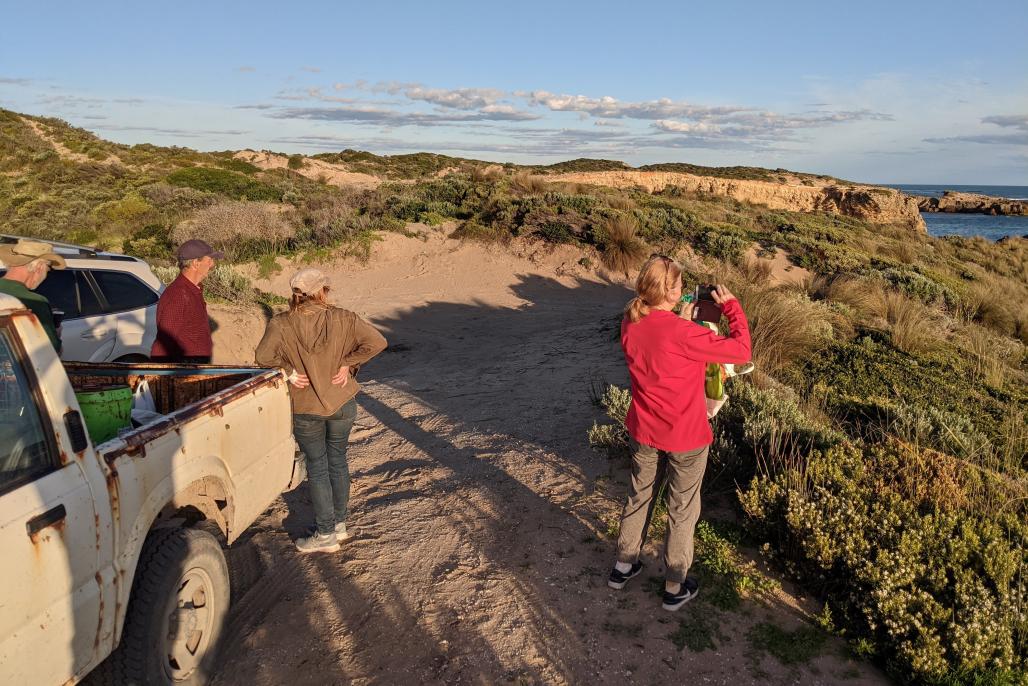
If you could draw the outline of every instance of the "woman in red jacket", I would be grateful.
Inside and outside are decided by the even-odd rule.
[[[617,560],[607,585],[618,590],[643,569],[638,557],[663,478],[667,473],[668,526],[664,557],[666,571],[663,609],[675,611],[698,594],[698,583],[686,575],[693,559],[693,535],[700,511],[700,488],[713,435],[706,414],[704,384],[706,363],[742,363],[751,360],[751,343],[746,320],[738,300],[723,286],[717,286],[713,296],[728,320],[730,334],[726,338],[691,320],[693,305],[685,305],[680,316],[672,312],[682,295],[681,267],[666,256],[653,256],[642,268],[636,283],[637,296],[627,305],[621,329],[621,341],[631,379],[632,400],[626,419],[633,457],[630,493],[621,521]]]

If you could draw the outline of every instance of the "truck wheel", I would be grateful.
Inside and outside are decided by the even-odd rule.
[[[147,686],[167,686],[171,684],[201,685],[206,683],[212,674],[220,636],[229,608],[230,588],[227,564],[218,541],[210,533],[192,529],[173,529],[151,534],[145,543],[136,572],[120,646],[108,661],[110,681],[117,684],[143,684]]]

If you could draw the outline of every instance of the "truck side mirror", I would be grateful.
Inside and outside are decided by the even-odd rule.
[[[72,451],[76,453],[81,452],[89,446],[88,438],[80,413],[70,409],[64,416],[64,422],[72,447]]]

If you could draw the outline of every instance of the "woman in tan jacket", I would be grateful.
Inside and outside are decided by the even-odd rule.
[[[345,523],[350,489],[349,471],[346,456],[348,439],[357,414],[356,394],[360,388],[353,376],[357,367],[385,349],[387,342],[377,330],[354,313],[327,303],[329,281],[323,273],[315,269],[303,269],[290,280],[292,294],[289,311],[272,317],[256,352],[257,365],[283,368],[289,376],[293,406],[294,435],[307,460],[307,472],[317,529],[309,536],[296,539],[299,552],[334,552],[340,549],[339,541],[347,538]]]

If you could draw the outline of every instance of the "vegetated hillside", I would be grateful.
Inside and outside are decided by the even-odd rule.
[[[784,211],[667,185],[658,191],[564,182],[520,168],[432,155],[382,157],[349,151],[319,161],[388,179],[374,188],[339,188],[298,174],[304,159],[267,171],[225,153],[111,144],[61,122],[0,111],[0,221],[5,232],[85,242],[167,262],[177,241],[198,236],[226,250],[234,261],[257,260],[264,272],[276,270],[278,255],[368,257],[378,231],[444,231],[456,238],[504,243],[515,238],[581,246],[586,266],[598,258],[611,270],[630,272],[654,249],[687,259],[689,281],[724,280],[738,293],[752,324],[757,374],[731,383],[732,400],[718,420],[711,470],[743,485],[738,494],[752,534],[769,544],[768,551],[828,603],[833,624],[860,654],[873,656],[903,678],[942,683],[1021,683],[1028,663],[1028,477],[1028,357],[1028,241],[930,237],[908,226],[875,224],[838,213]],[[797,286],[774,285],[766,258],[781,250],[816,276]],[[227,266],[215,282],[230,299],[253,289]],[[597,444],[618,448],[625,437],[617,425],[593,433]],[[561,173],[598,166],[610,174],[615,162],[576,160],[554,170]]]
[[[311,157],[335,164],[343,165],[353,172],[370,174],[387,179],[417,179],[436,175],[447,170],[453,170],[468,165],[488,166],[493,163],[453,157],[431,153],[418,153],[383,156],[368,152],[349,149],[336,153],[320,153]]]

